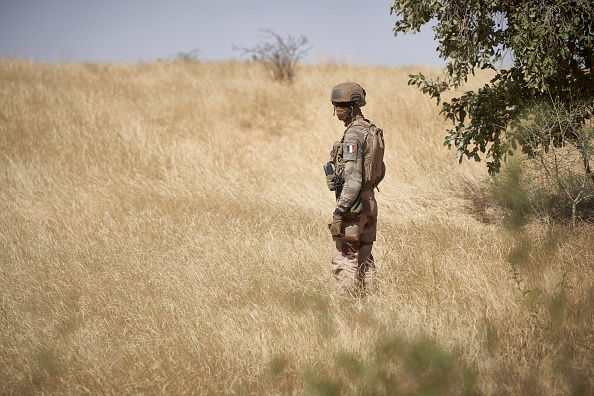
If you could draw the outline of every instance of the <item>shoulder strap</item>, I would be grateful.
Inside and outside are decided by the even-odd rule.
[[[358,125],[364,127],[365,129],[369,129],[372,124],[370,121],[362,117],[358,117],[354,120],[353,120],[349,126],[349,127],[353,125]]]

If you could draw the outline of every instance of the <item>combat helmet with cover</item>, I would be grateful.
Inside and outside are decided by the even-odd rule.
[[[335,86],[332,90],[331,98],[331,102],[335,105],[339,103],[349,103],[356,104],[360,107],[362,107],[366,104],[365,99],[366,92],[359,84],[352,82],[345,82]]]

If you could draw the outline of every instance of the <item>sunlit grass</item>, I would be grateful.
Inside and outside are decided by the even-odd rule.
[[[504,227],[500,211],[485,198],[485,164],[454,161],[442,144],[446,126],[435,104],[407,85],[407,75],[417,69],[320,64],[300,68],[293,85],[275,83],[257,63],[224,63],[74,64],[52,65],[0,60],[0,347],[0,381],[4,393],[132,393],[365,394],[410,393],[557,394],[593,390],[594,249],[591,224],[572,229],[530,221],[519,230]],[[364,114],[385,130],[387,174],[376,196],[380,208],[378,239],[374,249],[380,284],[378,292],[364,300],[353,301],[336,296],[330,268],[330,237],[326,226],[335,204],[321,172],[333,141],[339,139],[344,128],[333,115],[328,92],[341,81],[357,81],[369,92]]]

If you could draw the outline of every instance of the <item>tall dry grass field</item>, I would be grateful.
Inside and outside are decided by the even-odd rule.
[[[593,225],[584,224],[574,229],[531,220],[519,229],[505,228],[504,211],[490,204],[485,164],[457,163],[442,145],[446,126],[434,104],[407,84],[407,75],[419,69],[320,64],[300,68],[292,85],[273,82],[257,63],[44,64],[0,59],[0,384],[3,394],[461,394],[586,394],[594,390],[594,262]],[[334,207],[332,192],[327,191],[322,169],[334,140],[340,139],[344,126],[333,116],[329,97],[332,86],[343,81],[357,81],[369,92],[364,114],[385,130],[387,174],[376,196],[379,206],[378,240],[374,249],[380,283],[378,292],[359,301],[336,296],[330,268],[330,237],[327,225]],[[489,77],[483,74],[474,83],[482,84]],[[421,70],[428,76],[440,70]]]

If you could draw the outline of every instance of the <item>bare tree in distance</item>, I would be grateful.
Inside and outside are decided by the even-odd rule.
[[[186,62],[190,63],[195,62],[200,62],[200,56],[202,52],[200,49],[197,48],[187,52],[179,51],[173,58],[174,61],[181,62]]]
[[[269,41],[261,43],[253,47],[241,47],[233,46],[233,49],[241,51],[241,55],[249,55],[255,61],[259,61],[263,63],[271,73],[273,78],[280,81],[292,81],[295,75],[295,70],[298,63],[307,53],[313,46],[308,46],[308,39],[303,35],[296,37],[288,35],[284,38],[273,31],[265,29],[260,30],[267,33]]]

